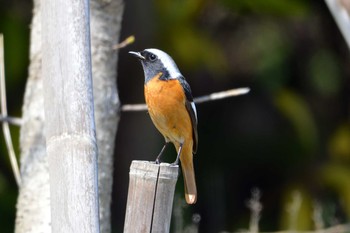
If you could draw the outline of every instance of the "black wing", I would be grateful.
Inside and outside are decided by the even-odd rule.
[[[183,88],[185,93],[186,99],[185,105],[188,112],[189,113],[192,125],[193,137],[193,153],[195,154],[197,150],[198,144],[197,120],[197,114],[195,105],[193,101],[193,98],[189,84],[187,82],[184,77],[180,77],[179,80]]]

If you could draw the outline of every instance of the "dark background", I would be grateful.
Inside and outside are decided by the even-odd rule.
[[[181,210],[180,217],[173,219],[173,223],[183,220],[184,227],[192,225],[192,214],[200,214],[199,232],[234,231],[249,227],[250,212],[246,205],[254,188],[261,189],[263,209],[260,224],[261,231],[273,231],[290,228],[290,219],[288,209],[295,193],[299,194],[302,199],[295,225],[300,230],[313,230],[313,212],[316,202],[323,208],[322,216],[326,226],[347,222],[350,215],[350,129],[349,50],[326,6],[324,1],[278,0],[234,0],[211,1],[207,0],[162,0],[152,1],[130,0],[125,3],[121,40],[130,35],[136,35],[135,43],[119,51],[118,86],[121,102],[125,104],[144,102],[143,91],[143,73],[140,63],[127,54],[129,50],[141,50],[152,47],[162,49],[171,55],[190,84],[195,97],[237,87],[250,87],[251,91],[248,95],[197,105],[198,116],[199,148],[194,158],[199,196],[197,204],[193,206],[183,205],[183,183],[181,175],[177,185],[174,209]],[[163,144],[163,139],[154,127],[146,112],[122,112],[116,140],[114,183],[112,210],[113,232],[122,232],[127,193],[129,167],[132,160],[154,160]],[[21,116],[21,107],[27,74],[30,24],[32,6],[30,1],[20,0],[0,0],[0,31],[5,37],[5,55],[9,113],[13,116]],[[1,133],[0,180],[0,218],[1,232],[13,232],[16,206],[17,188],[12,174],[4,141]],[[19,128],[11,127],[13,138],[18,155]],[[167,150],[165,161],[172,162],[175,158],[175,152],[172,148]]]

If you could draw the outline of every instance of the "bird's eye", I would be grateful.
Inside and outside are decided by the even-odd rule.
[[[150,54],[149,57],[150,62],[151,61],[155,61],[157,58],[158,57],[154,54]]]

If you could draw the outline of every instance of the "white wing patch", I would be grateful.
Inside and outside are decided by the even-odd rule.
[[[196,124],[198,121],[196,107],[194,102],[191,102],[191,106],[194,112],[196,120]]]
[[[152,49],[146,49],[146,51],[148,51],[156,55],[162,62],[164,66],[168,71],[171,79],[175,79],[182,75],[179,70],[176,64],[172,58],[166,53],[158,49],[150,48]]]

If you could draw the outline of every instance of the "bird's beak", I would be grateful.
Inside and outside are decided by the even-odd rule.
[[[145,60],[145,57],[140,54],[139,52],[129,51],[129,55],[130,54],[141,60]]]

